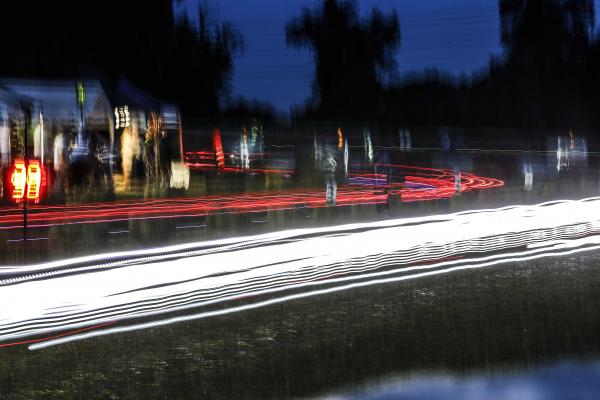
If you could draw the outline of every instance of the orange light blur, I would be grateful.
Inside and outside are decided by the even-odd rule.
[[[338,136],[338,149],[342,149],[344,141],[343,138],[343,133],[341,128],[338,128],[337,132]]]
[[[11,182],[13,187],[12,195],[12,199],[17,201],[21,200],[24,196],[26,188],[27,180],[27,175],[26,170],[25,161],[21,160],[18,160],[14,162],[13,170],[11,178]]]
[[[219,128],[215,128],[213,134],[213,149],[215,152],[218,169],[223,169],[225,165],[225,157],[222,144],[221,133]]]
[[[42,169],[40,165],[38,160],[32,160],[28,162],[27,171],[27,199],[33,200],[37,202],[40,200],[40,195],[42,183]]]
[[[38,203],[41,199],[44,189],[47,185],[46,178],[43,167],[39,160],[16,160],[13,165],[10,177],[11,189],[10,198],[18,204],[25,199]]]

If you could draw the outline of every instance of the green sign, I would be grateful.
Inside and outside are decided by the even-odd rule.
[[[86,99],[86,95],[83,83],[82,81],[78,81],[77,84],[77,98],[78,104],[82,105],[84,104]]]

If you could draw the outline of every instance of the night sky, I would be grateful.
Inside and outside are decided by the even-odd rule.
[[[236,59],[233,87],[233,95],[273,103],[280,111],[289,111],[290,105],[303,103],[310,94],[314,68],[310,52],[286,48],[284,26],[289,19],[298,15],[302,5],[316,5],[318,0],[185,0],[189,14],[196,14],[198,1],[207,3],[213,18],[230,21],[241,31],[245,41],[245,53]],[[496,0],[360,0],[361,16],[367,15],[374,5],[384,11],[396,10],[400,19],[402,39],[398,62],[401,73],[435,67],[456,74],[472,72],[485,67],[491,54],[500,54],[499,33],[499,20]],[[600,10],[600,0],[596,0],[597,16]]]

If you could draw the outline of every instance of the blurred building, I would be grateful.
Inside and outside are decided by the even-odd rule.
[[[55,183],[54,192],[63,192],[77,186],[83,191],[101,188],[106,194],[115,190],[113,175],[121,173],[130,178],[137,162],[143,157],[145,170],[137,175],[136,179],[160,181],[162,187],[186,188],[189,180],[182,162],[182,140],[181,121],[178,107],[153,97],[124,78],[115,85],[106,85],[96,79],[79,80],[23,79],[0,78],[0,170],[8,172],[15,162],[25,163],[23,169],[28,165],[40,164],[42,173],[50,173]],[[124,141],[132,151],[124,152]],[[3,176],[2,182],[11,181],[11,177]]]

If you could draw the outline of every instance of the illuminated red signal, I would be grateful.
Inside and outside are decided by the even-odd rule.
[[[10,183],[12,187],[12,192],[8,195],[12,200],[18,203],[25,199],[38,203],[41,199],[46,183],[46,179],[43,167],[38,160],[31,160],[27,162],[23,160],[16,160],[13,165],[12,171],[10,175]]]
[[[27,173],[25,163],[26,162],[22,160],[18,160],[14,162],[14,163],[10,181],[11,181],[12,187],[13,188],[11,197],[13,200],[20,201],[24,197],[26,189],[27,183]]]
[[[27,199],[32,200],[36,202],[40,200],[41,189],[42,185],[42,168],[37,160],[32,160],[28,163],[27,170]]]

